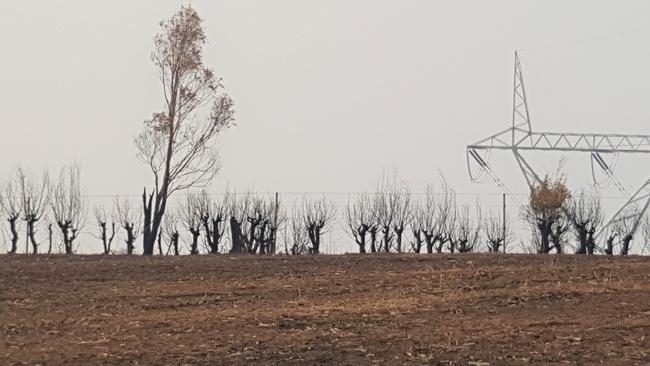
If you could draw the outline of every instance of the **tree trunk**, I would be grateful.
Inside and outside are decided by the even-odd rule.
[[[576,229],[578,234],[579,247],[576,252],[576,254],[587,254],[587,230],[585,225],[576,225]]]
[[[212,232],[207,232],[206,235],[210,235],[211,239],[207,241],[211,250],[211,254],[219,254],[219,245],[221,240],[221,236],[220,223],[223,221],[220,219],[213,219],[211,223],[212,223]]]
[[[230,220],[232,247],[230,251],[231,254],[238,254],[243,252],[244,248],[242,228],[241,224],[234,217],[231,217]]]
[[[175,256],[179,256],[180,255],[179,246],[179,235],[178,233],[174,233],[172,240],[174,250],[174,254]]]
[[[557,254],[563,254],[563,249],[562,245],[560,241],[560,237],[555,235],[552,235],[552,238],[553,248],[555,248]],[[552,248],[548,250],[550,251]]]
[[[155,210],[153,216],[151,224],[151,230],[149,240],[145,248],[143,248],[143,255],[153,255],[154,253],[155,242],[160,229],[160,225],[161,225],[164,214],[164,206],[166,206],[166,202],[157,210]]]
[[[107,230],[107,224],[104,222],[100,222],[101,238],[103,246],[103,252],[105,255],[109,253],[108,243]]]
[[[53,236],[52,224],[49,224],[48,227],[48,237],[49,241],[48,250],[48,255],[52,254],[51,253],[52,248]]]
[[[9,252],[9,254],[14,254],[17,252],[17,248],[19,239],[19,237],[17,229],[16,224],[18,217],[13,217],[8,219],[9,225],[10,223],[11,239],[11,248]]]
[[[64,247],[64,251],[66,255],[71,255],[72,253],[72,247],[70,241],[69,233],[70,229],[70,225],[67,223],[63,223],[59,222],[58,225],[59,226],[63,236]]]
[[[150,195],[148,205],[146,201],[146,187],[143,196],[143,204],[145,216],[145,220],[143,240],[143,255],[153,255],[156,238],[166,209],[166,205],[169,191],[171,162],[173,157],[173,148],[176,124],[177,101],[179,90],[179,84],[172,81],[172,89],[170,92],[170,100],[168,106],[168,118],[170,122],[168,127],[167,151],[165,157],[165,167],[162,179],[160,190],[156,189],[155,201],[152,207],[153,193]]]
[[[595,229],[591,228],[588,233],[587,238],[586,244],[587,254],[589,255],[593,255],[595,250],[595,246],[596,246],[594,237]]]
[[[157,241],[158,245],[159,255],[163,256],[162,241],[162,229],[158,234],[158,239]]]
[[[471,252],[473,248],[471,248],[468,244],[468,240],[459,240],[458,247],[458,252],[461,253],[467,253]]]
[[[402,252],[402,240],[403,228],[395,228],[396,250],[398,254]]]
[[[502,240],[501,238],[494,240],[490,241],[490,252],[495,253],[499,253],[500,248]]]
[[[414,230],[413,233],[414,239],[415,241],[412,246],[414,253],[418,254],[421,252],[422,244],[423,243],[421,231],[417,230]]]
[[[551,231],[550,224],[544,222],[539,224],[538,223],[538,228],[540,235],[540,248],[538,248],[538,254],[547,254],[551,251],[549,236],[550,238]]]
[[[29,240],[32,246],[33,254],[38,254],[38,243],[36,242],[34,229],[35,221],[29,221],[27,222],[28,236]]]
[[[193,255],[197,255],[199,254],[198,247],[198,239],[200,235],[200,231],[192,228],[190,228],[190,232],[192,235],[192,242],[190,250],[190,254]]]
[[[256,243],[257,243],[255,234],[256,232],[257,226],[259,225],[259,221],[251,219],[248,219],[249,223],[250,223],[248,236],[245,238],[244,243],[246,252],[250,254],[255,254],[257,250]]]
[[[381,231],[382,231],[383,237],[383,247],[381,248],[385,253],[389,253],[392,240],[391,233],[390,226],[384,226]]]
[[[308,234],[310,241],[312,244],[311,254],[318,255],[320,252],[320,229],[315,226],[316,225],[311,225],[308,229]]]
[[[259,246],[259,255],[263,255],[267,254],[266,242],[266,238],[265,238],[268,225],[268,223],[264,222],[261,226],[257,237],[255,238],[256,242],[255,248],[256,250]],[[256,251],[255,249],[253,255]]]
[[[277,246],[277,228],[275,227],[271,227],[270,232],[270,237],[268,245],[269,251],[268,255],[275,255],[277,251],[276,244]]]
[[[154,231],[153,223],[154,215],[153,200],[154,194],[152,193],[147,197],[146,188],[145,188],[142,196],[143,204],[143,249],[143,255],[152,255],[156,237],[157,235],[157,226]]]
[[[445,243],[450,240],[443,237],[439,237],[434,240],[434,244],[437,240],[438,244],[436,250],[438,254],[442,253]]]
[[[433,254],[434,240],[434,239],[433,235],[426,232],[424,232],[424,237],[426,244],[427,253],[429,254]]]
[[[371,248],[371,253],[375,253],[377,252],[376,243],[376,239],[377,229],[378,228],[374,227],[370,229],[369,228],[371,243],[370,250]]]
[[[201,219],[206,235],[207,244],[210,249],[210,254],[219,254],[219,244],[221,240],[221,235],[219,225],[222,220],[218,218],[216,219],[211,219],[207,216],[201,217]]]
[[[608,255],[613,255],[613,242],[615,238],[615,235],[609,237],[606,242],[606,247],[605,254]]]
[[[127,237],[126,241],[127,247],[127,253],[128,255],[132,255],[134,251],[134,244],[135,240],[134,231],[134,225],[127,225],[126,224],[125,229],[127,232]]]
[[[357,244],[359,247],[359,253],[366,253],[366,234],[368,230],[367,226],[362,225],[357,228],[356,236],[355,234],[355,240]]]
[[[623,239],[622,244],[621,255],[623,256],[627,256],[629,253],[630,245],[631,239],[632,241],[633,236],[628,234]]]

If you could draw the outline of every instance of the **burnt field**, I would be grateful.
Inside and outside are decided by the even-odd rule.
[[[575,364],[639,365],[650,364],[650,258],[634,257],[628,258],[569,256],[483,255],[354,255],[310,257],[208,256],[193,257],[53,256],[0,256],[0,358],[2,364],[83,365],[240,365],[391,364],[478,365]]]

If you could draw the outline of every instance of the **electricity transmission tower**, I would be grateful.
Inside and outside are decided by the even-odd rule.
[[[606,163],[601,154],[638,153],[650,153],[650,135],[538,132],[532,130],[531,123],[522,70],[518,53],[515,51],[512,127],[467,146],[467,162],[471,181],[478,181],[471,171],[472,159],[478,166],[480,174],[487,173],[499,187],[512,194],[491,169],[487,156],[491,150],[504,150],[511,151],[530,189],[542,180],[522,155],[523,151],[575,152],[589,154],[591,158],[592,174],[595,183],[594,165],[598,166],[624,196],[628,199],[599,231],[597,237],[618,223],[625,221],[631,223],[629,235],[633,237],[650,203],[650,178],[631,195],[616,177],[612,168]]]

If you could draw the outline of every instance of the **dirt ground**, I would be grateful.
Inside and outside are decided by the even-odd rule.
[[[151,257],[94,256],[52,257],[0,256],[0,365],[272,365],[373,364],[388,365],[477,365],[565,364],[650,365],[650,258],[635,257],[623,258],[563,256],[483,255],[355,255],[308,257]]]

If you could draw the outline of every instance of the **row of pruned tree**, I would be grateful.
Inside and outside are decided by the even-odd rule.
[[[270,255],[283,251],[278,246],[278,242],[283,242],[284,252],[291,254],[319,254],[323,235],[330,229],[335,221],[336,211],[335,206],[326,199],[316,199],[304,198],[301,203],[294,206],[290,213],[286,212],[277,194],[273,196],[258,195],[253,192],[238,194],[231,191],[221,195],[214,195],[204,190],[187,194],[177,207],[168,211],[158,234],[156,245],[159,254],[176,255],[186,252],[192,255],[225,253]],[[94,208],[97,227],[97,237],[101,240],[105,255],[112,252],[111,244],[116,232],[116,226],[125,230],[126,254],[133,254],[136,240],[142,233],[143,218],[138,209],[126,198],[120,199],[116,198],[111,212],[101,205]]]
[[[522,209],[521,216],[531,227],[532,234],[530,244],[522,246],[528,251],[544,254],[554,251],[558,253],[565,253],[569,247],[577,254],[594,254],[599,251],[605,254],[611,255],[617,252],[622,255],[628,255],[631,250],[631,244],[635,236],[641,237],[647,242],[650,237],[650,224],[646,215],[640,223],[640,229],[634,209],[623,215],[621,219],[604,228],[604,213],[599,194],[595,191],[582,191],[571,193],[562,178],[554,179],[546,177],[543,181],[534,186],[531,192],[529,200]],[[596,233],[604,229],[600,244],[598,242]]]
[[[513,236],[508,218],[495,212],[483,216],[478,202],[475,214],[468,205],[458,205],[454,191],[443,180],[441,192],[436,193],[432,186],[428,186],[421,200],[414,200],[406,185],[393,178],[392,182],[383,179],[374,195],[362,194],[347,204],[344,220],[347,231],[359,247],[359,252],[401,252],[407,250],[418,253],[424,250],[428,253],[448,251],[461,253],[482,250],[493,252],[505,251],[506,245],[512,242]],[[532,188],[527,204],[521,208],[521,218],[530,225],[532,233],[531,241],[522,245],[524,251],[544,254],[552,252],[563,253],[570,249],[577,254],[629,254],[634,237],[641,237],[646,242],[650,241],[650,222],[646,215],[640,225],[636,220],[637,216],[632,211],[607,227],[598,243],[597,234],[604,226],[604,213],[598,192],[579,191],[571,194],[563,179],[552,179],[547,177]],[[403,245],[405,234],[410,232],[410,246],[406,249]]]
[[[281,252],[293,255],[321,253],[322,236],[336,226],[337,218],[336,205],[324,197],[319,199],[304,198],[287,211],[277,195],[259,195],[252,192],[214,195],[203,190],[186,194],[176,208],[168,211],[157,236],[156,245],[159,255],[239,253],[269,255]],[[509,220],[496,212],[482,213],[478,202],[475,208],[457,203],[455,192],[443,180],[439,192],[429,185],[423,194],[411,194],[407,185],[395,178],[391,180],[383,179],[374,193],[363,193],[348,201],[342,214],[344,229],[356,243],[360,253],[400,252],[427,253],[488,251],[495,252],[505,251],[505,245],[514,241]],[[73,164],[61,170],[58,180],[52,183],[47,172],[37,177],[18,167],[11,178],[2,188],[0,206],[9,234],[9,253],[16,253],[22,229],[33,253],[38,253],[40,244],[36,235],[40,221],[48,230],[48,253],[52,253],[53,235],[57,231],[59,251],[69,254],[75,253],[78,236],[86,225],[88,206],[80,181],[80,166]],[[619,220],[604,236],[604,242],[598,247],[595,234],[603,224],[603,210],[597,193],[581,191],[571,194],[562,180],[547,179],[532,189],[527,205],[522,207],[521,216],[533,229],[532,241],[523,246],[526,251],[540,253],[566,253],[570,247],[576,254],[593,254],[599,250],[606,254],[629,254],[633,237],[631,220]],[[111,207],[96,205],[92,210],[96,227],[92,233],[101,243],[104,254],[119,252],[134,254],[144,226],[143,210],[126,197],[116,197]],[[113,248],[114,239],[121,230],[125,246]],[[650,226],[646,220],[640,231],[644,238],[650,236]]]
[[[465,253],[478,250],[483,237],[487,240],[488,251],[498,252],[511,236],[508,221],[498,214],[490,213],[483,218],[478,204],[474,215],[470,206],[457,204],[456,195],[443,179],[441,192],[436,192],[432,185],[428,186],[421,200],[414,199],[406,184],[394,177],[392,180],[382,179],[375,194],[361,194],[347,205],[344,218],[347,231],[357,244],[360,253],[373,252],[395,252],[399,253],[407,251],[419,253],[424,250],[428,253],[440,253],[444,251]],[[410,236],[410,245],[404,245],[405,239]]]
[[[80,168],[76,163],[62,169],[57,181],[50,182],[49,174],[45,171],[37,177],[21,167],[17,168],[8,181],[4,184],[0,198],[0,207],[2,215],[9,225],[10,246],[9,253],[17,253],[22,223],[24,224],[26,241],[26,253],[31,248],[32,253],[38,253],[39,244],[37,236],[38,225],[44,217],[48,217],[48,234],[49,244],[47,252],[52,252],[53,234],[53,223],[57,226],[62,238],[63,251],[70,255],[74,250],[74,244],[85,224],[85,218],[87,207],[80,183]]]

